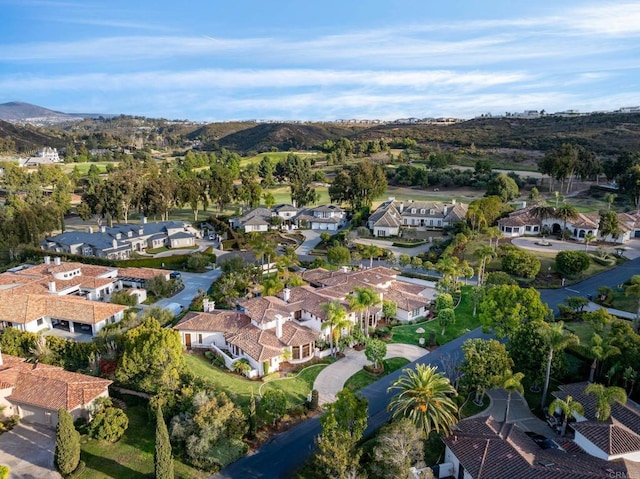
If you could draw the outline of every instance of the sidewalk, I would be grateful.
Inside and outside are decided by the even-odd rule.
[[[345,357],[323,369],[314,382],[314,389],[318,390],[319,394],[319,405],[335,401],[337,393],[342,390],[346,381],[353,375],[362,369],[366,365],[371,363],[366,358],[364,351],[356,351],[349,348],[345,353]],[[416,346],[404,344],[388,344],[385,359],[396,357],[403,357],[410,361],[414,361],[428,353],[426,349]]]

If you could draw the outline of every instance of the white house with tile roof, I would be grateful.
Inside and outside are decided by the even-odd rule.
[[[18,415],[22,421],[41,424],[53,428],[58,424],[58,409],[65,409],[76,419],[81,417],[88,418],[89,412],[96,399],[108,396],[108,386],[113,382],[104,379],[66,371],[59,367],[38,363],[27,363],[24,359],[0,353],[0,405],[5,407],[0,413],[6,417]]]

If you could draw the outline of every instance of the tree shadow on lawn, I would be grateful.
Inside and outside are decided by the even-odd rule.
[[[87,469],[91,469],[99,472],[109,477],[119,478],[136,479],[138,478],[143,479],[149,477],[148,474],[130,468],[114,460],[87,452],[83,450],[81,453],[81,459],[87,464]],[[84,473],[82,477],[90,477],[88,473]]]

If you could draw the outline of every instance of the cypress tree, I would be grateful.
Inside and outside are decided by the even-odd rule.
[[[174,479],[174,467],[172,455],[172,451],[167,428],[160,406],[158,406],[156,410],[156,430],[155,437],[156,437],[154,458],[155,476],[156,479]]]
[[[80,436],[74,427],[72,415],[65,409],[62,408],[58,410],[58,421],[56,433],[55,453],[54,456],[55,465],[63,476],[70,474],[77,468],[80,461]]]
[[[255,438],[257,427],[256,399],[252,390],[249,407],[249,417],[248,415],[249,428],[248,435],[251,439]]]

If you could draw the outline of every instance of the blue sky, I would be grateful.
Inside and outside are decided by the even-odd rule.
[[[154,117],[211,121],[240,119],[329,120],[343,118],[394,119],[404,117],[452,116],[469,118],[486,112],[499,113],[535,109],[550,112],[572,109],[583,111],[608,110],[640,104],[640,2],[457,0],[439,2],[424,0],[234,0],[190,0],[181,2],[160,0],[0,0],[0,102],[20,100],[62,111],[139,114]]]

